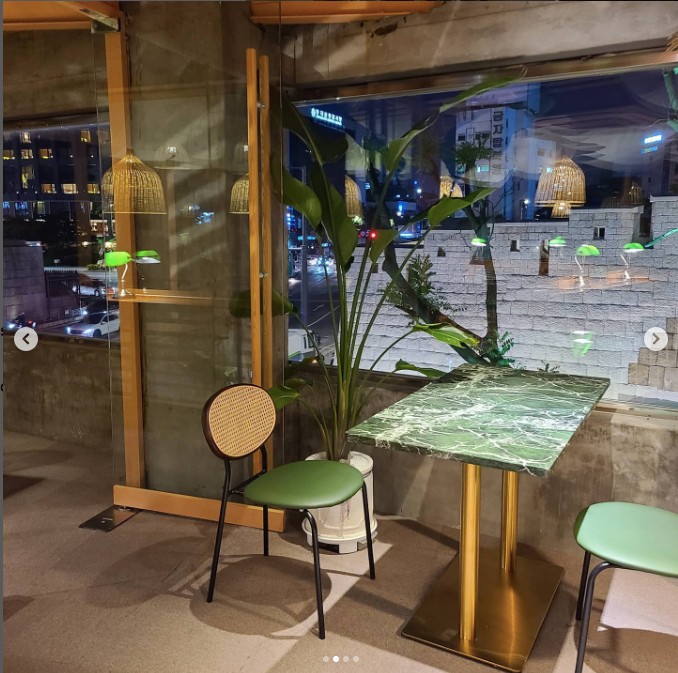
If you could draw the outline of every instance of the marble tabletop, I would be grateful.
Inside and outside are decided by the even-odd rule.
[[[545,477],[576,431],[611,384],[607,379],[466,364],[405,398],[348,431],[348,440],[393,449]]]

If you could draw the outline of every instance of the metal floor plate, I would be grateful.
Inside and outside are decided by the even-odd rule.
[[[78,526],[81,528],[93,530],[99,530],[105,532],[109,532],[129,519],[141,510],[130,508],[126,508],[116,505],[115,504]]]
[[[402,630],[403,636],[506,670],[518,673],[523,669],[563,575],[564,569],[542,561],[518,557],[516,571],[508,574],[500,569],[499,551],[480,549],[476,637],[474,641],[462,641],[459,637],[459,559],[458,555],[430,590],[419,607]]]

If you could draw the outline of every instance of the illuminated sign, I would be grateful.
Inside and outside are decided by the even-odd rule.
[[[315,108],[311,108],[311,115],[314,120],[322,122],[332,126],[343,128],[343,117],[339,115]]]
[[[646,154],[652,152],[654,152],[658,150],[658,145],[657,147],[656,145],[651,147],[642,149],[642,154]]]
[[[657,134],[652,136],[648,136],[643,139],[643,144],[647,145],[650,144],[662,141],[663,136],[661,134]]]

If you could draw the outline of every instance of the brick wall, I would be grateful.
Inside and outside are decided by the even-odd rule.
[[[510,353],[517,365],[532,369],[544,368],[545,362],[565,373],[610,377],[609,398],[678,402],[675,353],[665,352],[662,356],[663,375],[655,368],[652,381],[636,363],[651,366],[644,351],[643,334],[652,327],[675,329],[678,304],[678,234],[668,237],[651,249],[627,257],[628,267],[621,255],[625,243],[630,242],[640,222],[641,209],[573,210],[569,219],[560,221],[497,224],[491,243],[497,276],[499,333],[508,332],[516,342]],[[482,336],[486,330],[485,291],[485,268],[471,262],[474,249],[469,246],[471,232],[433,231],[426,240],[423,252],[429,255],[436,271],[435,284],[450,305],[459,310],[454,319]],[[463,361],[447,346],[426,336],[409,336],[380,360],[377,368],[388,372],[400,358],[416,364],[446,369],[459,365]],[[387,304],[376,321],[361,365],[369,367],[380,352],[407,329],[408,319],[402,312]],[[678,196],[652,199],[652,232],[654,238],[678,226]],[[567,248],[550,248],[547,275],[540,275],[540,245],[557,235],[566,238]],[[375,306],[380,294],[376,292],[388,283],[388,276],[381,270],[371,278],[371,291],[366,302],[366,314]],[[581,270],[575,261],[575,252],[582,244],[593,244],[601,251],[599,256],[580,258]],[[590,347],[586,351],[575,343],[576,332],[590,333]],[[605,227],[604,239],[594,240],[594,228]],[[519,251],[511,251],[511,241],[518,241]],[[398,249],[400,260],[407,253]],[[677,338],[672,331],[673,349]]]

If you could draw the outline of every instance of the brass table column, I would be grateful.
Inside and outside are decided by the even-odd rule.
[[[478,576],[480,521],[480,467],[472,464],[464,464],[462,476],[462,494],[460,532],[460,638],[465,641],[472,641],[475,637],[476,619],[478,592]]]
[[[517,560],[517,536],[518,514],[518,473],[513,471],[503,471],[502,496],[502,517],[501,540],[501,569],[508,572],[515,572]]]

